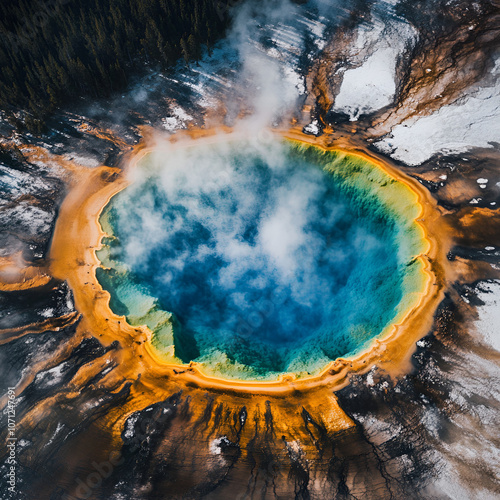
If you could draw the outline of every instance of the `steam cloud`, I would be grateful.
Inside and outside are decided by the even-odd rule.
[[[301,169],[284,146],[273,140],[254,140],[250,143],[226,144],[198,147],[187,144],[175,149],[161,140],[145,176],[142,169],[136,173],[135,184],[115,199],[115,223],[123,248],[113,257],[126,264],[141,282],[149,283],[165,309],[174,312],[191,336],[191,357],[209,356],[215,348],[225,352],[235,362],[254,365],[261,371],[309,369],[306,358],[327,361],[350,351],[360,342],[381,330],[401,296],[394,240],[388,230],[357,220],[343,198],[325,179],[325,174],[309,165]],[[184,85],[190,97],[180,95],[169,118],[164,119],[165,129],[174,130],[196,120],[196,108],[209,109],[222,102],[225,108],[224,119],[241,136],[266,139],[261,130],[288,122],[299,112],[306,95],[305,72],[324,45],[323,34],[341,24],[348,7],[321,1],[310,1],[304,9],[287,0],[272,0],[264,2],[242,2],[233,12],[233,26],[227,37],[216,47],[212,58],[204,58],[198,66],[179,70],[174,88]],[[270,350],[264,354],[250,344],[256,340]]]
[[[359,217],[359,213],[326,173],[290,151],[289,147],[277,141],[258,143],[221,141],[215,144],[165,148],[155,152],[143,168],[147,173],[114,199],[112,216],[121,245],[112,250],[112,258],[125,263],[141,283],[148,283],[164,308],[175,313],[186,331],[191,332],[199,354],[207,355],[216,348],[239,360],[237,343],[246,341],[267,346],[274,354],[274,361],[257,356],[262,369],[277,371],[286,368],[306,341],[311,349],[319,349],[321,358],[344,354],[356,346],[355,329],[362,340],[380,331],[400,298],[394,237],[390,229]]]

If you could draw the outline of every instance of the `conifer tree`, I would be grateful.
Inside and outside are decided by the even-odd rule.
[[[215,0],[114,0],[108,3],[97,0],[72,0],[62,7],[44,10],[41,18],[40,2],[20,0],[1,0],[0,8],[0,108],[6,111],[12,122],[21,126],[14,113],[26,110],[26,127],[33,131],[44,130],[44,118],[58,106],[79,96],[102,96],[122,88],[131,74],[143,71],[144,63],[159,65],[165,69],[182,57],[187,63],[201,59],[201,46],[206,44],[209,54],[216,38],[222,35],[228,23],[228,18],[221,19]]]

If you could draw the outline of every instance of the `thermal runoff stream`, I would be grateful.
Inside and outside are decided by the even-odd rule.
[[[98,255],[104,267],[98,269],[97,278],[111,295],[110,306],[114,313],[125,316],[132,325],[147,325],[153,333],[153,344],[165,361],[182,364],[197,361],[205,373],[225,378],[272,380],[284,373],[295,373],[299,377],[317,374],[337,358],[351,356],[367,348],[375,337],[383,335],[414,306],[427,281],[418,257],[426,246],[423,230],[415,220],[420,211],[414,192],[378,165],[361,156],[276,138],[262,141],[220,140],[159,149],[143,157],[133,174],[131,185],[113,197],[101,215],[101,225],[108,235]]]

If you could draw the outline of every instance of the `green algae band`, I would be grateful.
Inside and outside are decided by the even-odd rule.
[[[287,141],[258,142],[225,140],[207,144],[192,143],[189,147],[158,150],[142,160],[132,185],[114,197],[102,213],[101,224],[109,236],[99,254],[103,267],[98,270],[98,279],[111,296],[110,308],[134,325],[146,324],[153,332],[153,344],[166,361],[177,363],[200,362],[205,373],[226,378],[270,380],[290,371],[300,376],[317,374],[336,358],[351,356],[367,348],[374,338],[383,334],[415,304],[426,283],[421,263],[415,258],[425,250],[424,233],[415,221],[419,211],[416,195],[405,185],[393,178],[380,167],[360,157]]]

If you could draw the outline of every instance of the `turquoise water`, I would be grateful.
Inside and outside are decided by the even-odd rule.
[[[115,313],[126,316],[131,324],[147,324],[154,332],[154,344],[167,360],[187,363],[193,360],[203,363],[207,372],[225,377],[268,379],[289,371],[302,375],[316,373],[333,359],[357,352],[397,318],[418,290],[419,265],[414,258],[420,250],[421,237],[412,218],[416,216],[409,191],[375,166],[361,159],[281,142],[258,144],[239,141],[168,150],[145,157],[133,184],[113,198],[100,220],[107,233],[112,235],[99,255],[106,269],[98,269],[98,279],[111,294],[110,306]]]

